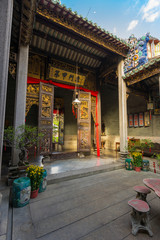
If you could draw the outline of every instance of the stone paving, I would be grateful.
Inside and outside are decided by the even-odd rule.
[[[22,208],[13,208],[13,220],[12,239],[15,240],[69,240],[123,240],[121,239],[130,240],[135,239],[146,240],[151,238],[146,233],[139,233],[135,238],[131,233],[131,227],[130,214],[131,210],[127,203],[131,199],[135,198],[136,194],[133,190],[133,186],[138,185],[143,185],[143,179],[149,177],[160,177],[160,175],[149,172],[136,173],[135,171],[127,171],[123,169],[103,173],[53,184],[49,185],[46,191],[38,195],[37,199],[32,199],[29,205]],[[160,221],[160,199],[157,198],[153,192],[147,196],[151,207],[150,220],[154,236],[152,238],[154,240],[160,240],[160,229],[159,225]]]

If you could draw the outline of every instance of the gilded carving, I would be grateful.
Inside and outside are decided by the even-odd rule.
[[[81,130],[80,133],[80,149],[88,149],[89,145],[88,132],[88,130]]]
[[[43,92],[42,97],[42,106],[41,117],[43,117],[50,118],[51,116],[51,108],[52,96],[47,94],[44,94]]]
[[[95,124],[96,122],[96,97],[95,96],[91,96],[91,111],[94,122]]]
[[[42,85],[42,91],[43,91],[47,92],[52,93],[52,87],[46,86],[47,85]]]
[[[35,95],[36,98],[36,95],[38,99],[39,97],[39,84],[27,84],[27,96],[31,96]]]
[[[42,125],[51,125],[51,121],[43,120],[41,120],[40,123]]]
[[[26,117],[29,111],[32,106],[33,104],[34,106],[34,104],[38,106],[39,104],[39,99],[27,97],[26,100],[26,110],[25,115]]]
[[[88,93],[82,92],[81,91],[79,96],[80,98],[89,99],[89,97]]]
[[[88,128],[89,127],[89,123],[87,122],[81,122],[80,124],[80,128],[83,127],[87,127]]]
[[[88,110],[88,101],[81,101],[80,110],[80,119],[89,119],[88,112],[89,108]]]
[[[94,34],[92,30],[89,30],[82,26],[82,28],[71,20],[70,21],[61,15],[58,15],[52,11],[51,11],[48,9],[42,9],[44,8],[40,5],[37,11],[38,14],[45,17],[46,18],[53,21],[54,22],[59,24],[62,26],[66,27],[71,30],[77,33],[82,35],[82,36],[87,38],[100,45],[101,45],[107,49],[108,49],[116,53],[126,56],[126,54],[125,50],[119,47],[112,42],[110,42],[101,37]]]
[[[48,77],[50,79],[56,80],[69,83],[75,84],[83,86],[85,81],[85,76],[83,75],[78,74],[57,68],[53,67],[55,66],[49,65],[49,69],[47,70],[49,70]]]

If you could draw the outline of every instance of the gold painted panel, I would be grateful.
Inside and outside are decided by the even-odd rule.
[[[35,95],[36,98],[36,95],[38,99],[39,97],[39,84],[27,84],[27,96],[31,96]]]
[[[34,104],[38,106],[39,104],[39,99],[27,97],[26,100],[26,110],[25,115],[26,117],[29,111],[32,106],[33,104],[34,106]]]
[[[47,92],[53,93],[52,92],[52,87],[44,85],[42,85],[42,91]]]
[[[48,78],[51,79],[61,81],[63,82],[75,84],[83,86],[85,81],[85,76],[83,75],[78,74],[70,72],[68,72],[68,71],[53,67],[54,66],[49,65],[49,69]]]
[[[85,129],[81,130],[80,131],[80,149],[83,149],[84,150],[89,148],[89,139],[88,130],[83,130]]]
[[[80,110],[80,119],[88,119],[89,118],[88,113],[89,110],[88,105],[88,101],[81,101]]]
[[[96,97],[92,96],[91,97],[91,111],[94,122],[95,124],[96,122]]]
[[[51,125],[52,122],[47,120],[41,120],[40,123],[42,125]]]
[[[47,94],[44,94],[43,92],[42,97],[42,106],[41,117],[43,117],[50,118],[51,116],[51,108],[52,96]]]
[[[79,96],[80,98],[89,99],[89,97],[88,93],[80,92]]]

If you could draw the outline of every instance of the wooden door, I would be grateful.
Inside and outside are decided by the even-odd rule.
[[[91,150],[91,94],[89,93],[84,92],[80,92],[79,95],[79,99],[81,102],[80,106],[78,108],[78,115],[77,119],[78,123],[78,135],[77,146],[77,150],[80,152],[90,152]]]
[[[40,145],[40,152],[52,152],[52,139],[53,121],[53,110],[54,92],[54,87],[50,85],[40,82],[39,101],[39,117],[38,128],[40,133],[41,131],[44,135],[43,140],[41,140]]]

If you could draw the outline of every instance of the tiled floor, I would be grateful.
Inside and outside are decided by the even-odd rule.
[[[114,151],[105,150],[101,157],[96,157],[96,155],[87,156],[82,158],[78,158],[62,160],[58,160],[54,161],[51,163],[46,163],[45,162],[44,167],[47,171],[48,175],[52,174],[56,174],[64,172],[72,171],[77,170],[88,168],[97,167],[110,164],[115,163],[119,160],[119,153]],[[34,162],[43,166],[43,165],[41,162],[42,157],[38,158],[37,157],[36,161],[32,161]]]

